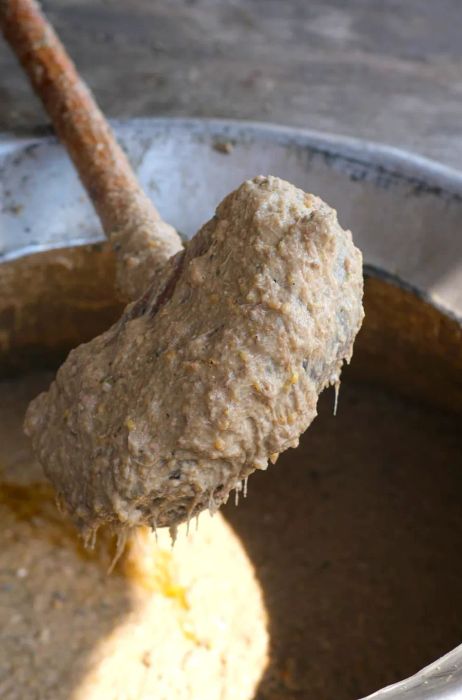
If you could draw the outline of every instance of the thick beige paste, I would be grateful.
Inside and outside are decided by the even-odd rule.
[[[297,448],[282,455],[276,468],[253,475],[247,499],[231,500],[214,518],[201,514],[198,528],[181,526],[173,551],[166,531],[159,531],[159,542],[142,530],[141,550],[133,548],[133,539],[110,577],[106,575],[112,553],[101,533],[95,552],[84,551],[74,527],[56,511],[53,493],[22,434],[21,424],[28,401],[52,381],[49,372],[0,384],[0,699],[9,700],[354,700],[411,674],[460,643],[462,559],[460,555],[462,472],[460,416],[427,408],[418,401],[405,401],[376,387],[343,381],[338,416],[332,417],[333,391],[322,392],[318,417]]]
[[[268,629],[263,596],[245,548],[220,513],[213,518],[204,513],[197,528],[181,526],[174,550],[166,530],[161,530],[157,537],[146,528],[139,528],[128,539],[126,550],[110,576],[107,571],[115,550],[112,538],[101,535],[94,553],[85,550],[73,525],[56,510],[53,490],[33,456],[21,427],[27,401],[50,382],[50,374],[38,374],[0,384],[0,700],[218,700],[252,700],[268,661]]]
[[[186,520],[206,508],[215,509],[256,469],[266,469],[269,459],[274,462],[280,452],[298,445],[298,439],[315,417],[318,396],[324,387],[339,382],[341,365],[351,357],[353,341],[362,321],[362,259],[349,233],[339,226],[335,211],[318,198],[274,177],[258,177],[243,184],[220,204],[214,218],[201,229],[185,250],[170,260],[163,274],[141,299],[127,307],[120,321],[102,335],[72,351],[51,386],[32,403],[26,417],[26,431],[63,505],[83,531],[93,533],[101,524],[171,526]]]

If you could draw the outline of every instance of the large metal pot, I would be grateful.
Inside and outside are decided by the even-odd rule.
[[[373,382],[384,384],[405,395],[457,412],[462,410],[462,240],[459,223],[462,218],[462,175],[449,169],[397,150],[348,139],[265,125],[218,121],[147,119],[115,124],[118,136],[126,148],[146,190],[153,196],[163,216],[188,237],[210,216],[216,203],[242,180],[260,173],[274,173],[309,191],[317,193],[338,209],[341,224],[354,230],[355,240],[363,252],[366,266],[365,323],[356,345],[352,373]],[[121,307],[113,292],[113,262],[97,221],[63,149],[53,137],[4,137],[0,147],[0,183],[3,207],[0,213],[0,370],[3,376],[35,366],[55,366],[71,347],[103,330],[117,317]],[[376,693],[373,698],[439,699],[462,696],[462,646],[410,679]]]

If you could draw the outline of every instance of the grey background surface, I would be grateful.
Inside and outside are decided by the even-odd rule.
[[[345,134],[403,147],[458,168],[462,167],[462,0],[47,0],[43,4],[104,110],[111,117],[183,115],[240,118],[273,122]],[[0,131],[26,130],[48,122],[6,46],[0,44]]]

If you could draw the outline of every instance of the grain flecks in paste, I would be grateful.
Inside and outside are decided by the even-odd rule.
[[[142,298],[127,307],[120,321],[102,335],[72,351],[48,391],[33,401],[26,416],[26,430],[63,506],[86,535],[107,522],[116,527],[174,526],[207,508],[214,510],[226,501],[231,490],[256,469],[264,469],[285,449],[298,446],[298,439],[315,417],[318,395],[326,386],[338,383],[343,362],[350,360],[354,338],[362,323],[362,258],[349,233],[339,226],[335,211],[321,200],[277,178],[260,176],[243,184],[220,203],[214,216],[182,251],[169,261],[163,272]]]

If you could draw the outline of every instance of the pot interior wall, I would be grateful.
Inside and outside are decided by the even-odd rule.
[[[106,244],[54,250],[22,258],[3,264],[0,279],[0,377],[35,367],[54,368],[65,358],[70,349],[102,332],[120,315],[123,305],[114,294],[114,259]],[[458,411],[462,408],[462,327],[459,321],[440,311],[397,281],[386,277],[378,270],[366,270],[365,297],[365,320],[355,345],[355,353],[351,369],[354,375],[394,389],[403,395],[422,399],[431,404]]]

